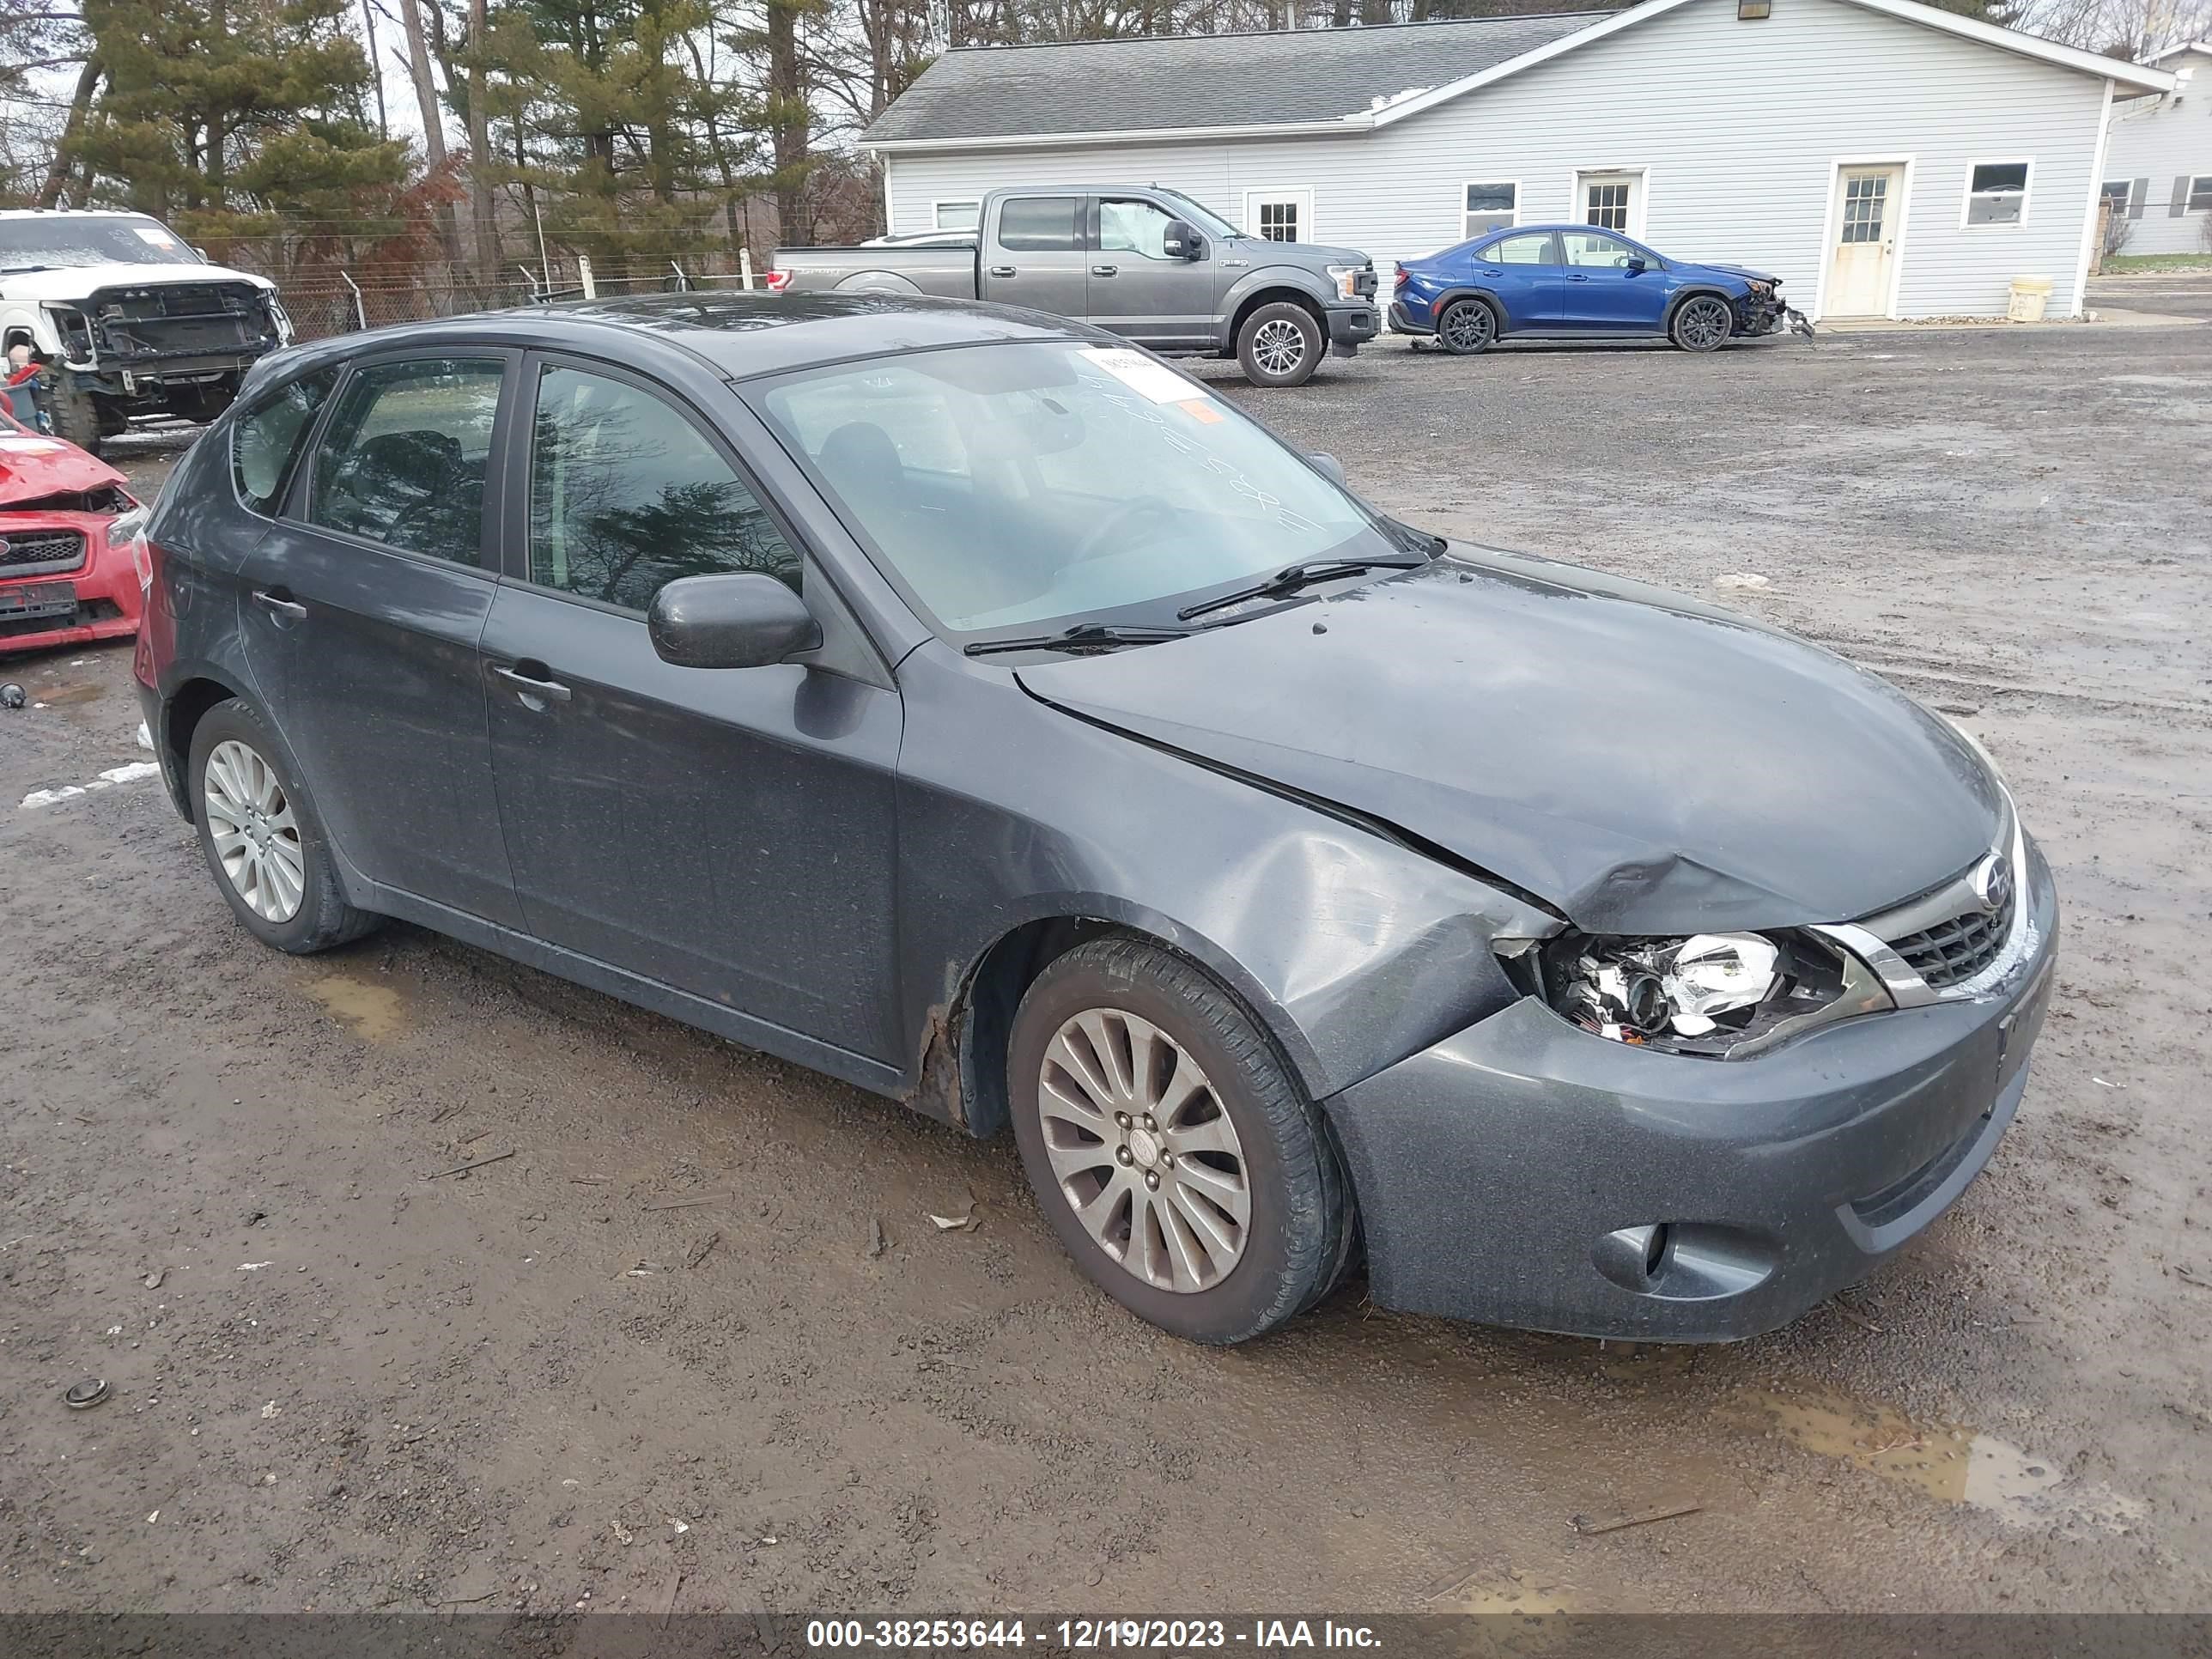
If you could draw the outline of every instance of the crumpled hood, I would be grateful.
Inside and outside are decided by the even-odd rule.
[[[109,288],[215,283],[242,283],[264,290],[274,290],[274,282],[253,274],[209,264],[109,264],[75,266],[32,272],[0,274],[0,298],[14,301],[82,301],[100,289]]]
[[[18,432],[11,427],[0,426],[0,505],[33,501],[53,495],[82,493],[112,485],[128,489],[128,481],[121,472],[76,446],[60,439]]]
[[[1157,646],[1020,668],[1018,678],[1033,695],[1094,721],[1389,823],[1550,902],[1589,932],[1672,933],[1841,921],[1877,912],[1954,876],[1994,843],[2003,817],[2002,790],[1960,735],[1893,688],[1814,647],[1680,595],[1551,562],[1455,545],[1453,556],[1408,574]]]
[[[1698,261],[1694,266],[1676,266],[1678,273],[1709,272],[1736,276],[1779,285],[1784,279],[1775,274],[1758,269],[1735,264]]]

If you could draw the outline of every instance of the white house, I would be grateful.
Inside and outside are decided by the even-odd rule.
[[[2123,252],[2128,254],[2203,252],[2212,259],[2212,40],[2177,46],[2149,60],[2153,65],[2172,72],[2176,84],[2168,94],[2131,97],[2115,106],[2102,189],[2130,222]]]
[[[1675,256],[1750,264],[1778,272],[1797,307],[1823,318],[2002,313],[2015,276],[2050,277],[2054,315],[2080,308],[2115,92],[2168,94],[2172,74],[2090,54],[1907,0],[1645,0],[1627,10],[1227,36],[1159,38],[951,51],[939,59],[861,137],[884,164],[889,231],[906,234],[970,223],[978,196],[993,185],[1127,180],[1181,188],[1255,234],[1358,246],[1387,268],[1502,224],[1572,221],[1608,224]]]

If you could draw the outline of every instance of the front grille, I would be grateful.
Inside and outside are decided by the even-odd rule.
[[[1964,982],[1986,969],[1997,957],[2011,932],[2015,898],[2008,882],[1993,912],[1977,908],[1926,929],[1890,941],[1893,948],[1929,987],[1939,989]]]
[[[84,562],[87,549],[83,533],[71,530],[46,530],[10,532],[0,525],[0,578],[75,570]]]

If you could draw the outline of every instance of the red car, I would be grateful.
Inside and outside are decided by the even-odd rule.
[[[0,653],[131,636],[137,628],[143,593],[137,564],[145,514],[127,490],[125,475],[70,443],[33,432],[0,410]]]

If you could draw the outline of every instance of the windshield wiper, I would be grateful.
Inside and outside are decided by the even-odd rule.
[[[0,267],[0,276],[30,274],[48,271],[53,268],[43,264],[27,264]]]
[[[1123,626],[1092,623],[1078,625],[1058,633],[975,641],[963,647],[964,653],[971,656],[1027,650],[1047,649],[1077,651],[1110,649],[1121,647],[1155,643],[1185,637],[1198,630],[1182,628]]]
[[[1308,560],[1286,567],[1268,578],[1178,611],[1178,619],[1187,620],[1254,599],[1285,595],[1316,582],[1379,568],[1419,568],[1431,562],[1427,557],[1406,558],[1351,557]]]

